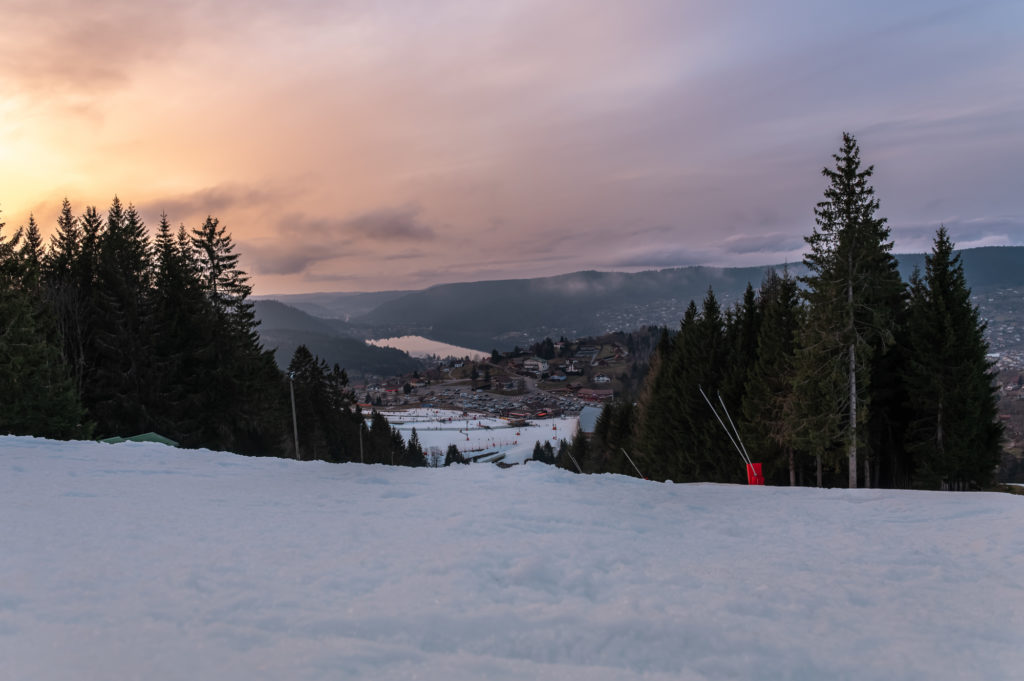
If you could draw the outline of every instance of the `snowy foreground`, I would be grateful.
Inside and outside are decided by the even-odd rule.
[[[497,679],[859,679],[1021,679],[1024,670],[1024,497],[1010,495],[796,489],[662,484],[614,476],[579,476],[534,463],[505,470],[486,464],[445,469],[412,469],[249,458],[146,444],[62,443],[0,436],[0,679],[9,680]]]

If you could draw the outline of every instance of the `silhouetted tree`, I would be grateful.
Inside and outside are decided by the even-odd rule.
[[[945,228],[939,228],[931,254],[926,256],[924,280],[916,274],[912,280],[908,325],[909,353],[905,369],[911,418],[907,436],[908,446],[913,456],[915,484],[922,487],[959,489],[988,485],[1001,454],[1002,425],[997,420],[996,390],[991,362],[987,358],[988,346],[984,336],[985,324],[972,304],[962,265]]]

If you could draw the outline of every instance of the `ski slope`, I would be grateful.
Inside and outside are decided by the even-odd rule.
[[[60,443],[30,438],[0,437],[0,680],[123,680],[520,679],[573,680],[1010,680],[1024,677],[1024,497],[1010,495],[663,484],[615,476],[579,476],[534,462],[506,470],[484,464],[436,470],[250,458],[147,444]]]
[[[571,441],[576,431],[578,420],[577,416],[540,419],[531,419],[525,427],[510,426],[508,421],[498,417],[471,412],[464,416],[461,411],[419,408],[408,410],[382,412],[391,424],[398,429],[407,443],[414,428],[425,451],[435,446],[443,456],[450,444],[455,444],[467,458],[487,453],[499,454],[505,463],[522,463],[532,456],[536,443],[549,442],[554,450],[558,450],[560,440]]]

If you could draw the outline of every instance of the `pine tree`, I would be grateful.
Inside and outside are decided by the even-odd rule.
[[[649,478],[659,480],[740,482],[745,473],[715,417],[700,393],[701,387],[711,396],[717,395],[723,384],[732,355],[730,341],[735,335],[727,332],[726,321],[713,291],[710,287],[698,313],[696,302],[690,302],[680,326],[680,331],[669,341],[664,335],[651,362],[651,368],[637,408],[635,437],[636,463]],[[631,465],[625,472],[634,472]]]
[[[21,230],[8,240],[0,234],[0,433],[65,439],[86,436],[89,428],[83,424],[83,411],[59,348],[47,337],[40,313],[35,304],[36,295],[24,285],[33,278],[26,272],[38,267],[39,260],[32,261],[35,245],[16,249],[22,235]],[[0,221],[0,232],[5,225]]]
[[[643,386],[638,402],[634,438],[637,443],[636,459],[651,478],[657,480],[664,480],[672,476],[676,434],[672,413],[673,387],[671,376],[675,359],[675,342],[666,329],[662,329],[659,341],[651,358],[647,378]],[[695,304],[691,301],[681,324],[684,328],[695,321],[697,313]]]
[[[591,449],[586,436],[578,427],[571,441],[569,451],[574,465],[571,470],[588,473],[592,472]]]
[[[538,461],[542,459],[544,454],[540,441],[539,440],[535,442],[535,446],[532,453],[531,458]]]
[[[386,418],[378,412],[374,411],[371,416],[371,421],[366,449],[365,461],[369,463],[392,464],[391,457],[391,448],[392,444],[391,433],[391,428]]]
[[[553,466],[556,461],[556,454],[551,444],[550,440],[545,440],[542,446],[542,451],[543,455],[542,462]]]
[[[147,405],[156,430],[190,448],[211,444],[204,436],[203,417],[205,401],[202,396],[208,389],[209,377],[216,373],[215,358],[215,324],[212,308],[203,294],[199,280],[192,247],[183,227],[179,227],[177,235],[172,231],[166,215],[162,215],[154,245],[153,285],[149,293],[148,314],[145,319],[144,336],[149,348],[150,363],[146,369]]]
[[[325,367],[320,359],[313,355],[305,345],[298,345],[288,366],[288,375],[294,386],[295,404],[299,435],[299,458],[306,460],[334,460],[330,447],[330,423],[325,421],[326,404],[328,400],[325,378]]]
[[[729,349],[729,360],[723,371],[721,391],[726,402],[735,405],[740,405],[747,390],[747,385],[752,369],[758,358],[758,337],[763,315],[763,311],[752,285],[748,282],[742,299],[734,308],[726,324],[726,343]]]
[[[116,195],[107,214],[106,227],[99,238],[95,298],[95,315],[93,319],[90,352],[92,371],[84,388],[88,406],[101,435],[130,435],[150,430],[153,425],[145,409],[145,369],[149,364],[148,348],[142,334],[150,283],[150,246],[145,227],[134,207],[124,208]]]
[[[211,360],[212,370],[206,403],[203,408],[205,439],[213,446],[249,454],[271,454],[285,438],[288,408],[284,380],[274,361],[273,353],[265,350],[260,341],[253,306],[248,300],[251,290],[246,273],[240,269],[231,236],[216,218],[208,217],[201,228],[192,230],[190,239],[195,258],[196,273],[202,290],[212,308],[215,343]]]
[[[80,255],[82,244],[82,231],[79,226],[78,220],[73,214],[70,202],[64,197],[61,212],[58,218],[56,231],[51,237],[49,250],[45,259],[45,269],[51,278],[65,279],[70,278],[74,266]]]
[[[19,254],[21,260],[22,276],[22,284],[26,290],[38,296],[42,279],[43,262],[45,255],[39,230],[33,215],[30,213],[28,226],[24,233],[24,239]]]
[[[732,353],[721,309],[710,287],[702,305],[701,313],[696,322],[683,330],[678,338],[682,357],[677,364],[676,382],[678,393],[675,398],[680,410],[679,427],[681,431],[680,466],[672,479],[678,481],[742,482],[745,478],[745,468],[701,393],[701,387],[711,399],[717,395],[723,384]],[[734,409],[740,405],[732,404]]]
[[[58,219],[56,232],[52,235],[48,251],[42,264],[45,282],[45,296],[52,311],[57,341],[70,371],[77,393],[81,395],[85,365],[86,343],[88,329],[88,313],[90,306],[86,291],[83,287],[79,271],[82,262],[83,232],[67,198],[65,198]]]
[[[634,410],[633,401],[626,399],[621,399],[605,403],[595,425],[595,432],[590,443],[591,451],[591,463],[593,472],[636,475],[636,471],[628,461],[622,450],[632,448],[631,436],[632,436]]]
[[[829,447],[835,441],[845,445],[849,487],[858,487],[858,455],[867,464],[869,452],[859,450],[866,442],[865,428],[871,404],[870,380],[873,363],[892,346],[897,315],[902,302],[903,287],[898,274],[885,219],[877,217],[879,203],[869,182],[874,168],[861,169],[859,148],[853,136],[845,132],[840,152],[834,155],[835,169],[825,168],[821,171],[828,181],[823,200],[815,207],[816,227],[806,241],[811,249],[803,261],[811,274],[802,279],[807,287],[805,295],[810,307],[800,346],[797,389],[803,411],[801,427],[807,442],[816,447]]]
[[[227,317],[235,317],[245,327],[251,318],[251,304],[246,301],[251,292],[247,275],[238,268],[239,255],[234,252],[234,245],[231,236],[216,218],[208,217],[201,227],[192,231],[192,241],[198,255],[199,274],[210,300],[218,314]]]
[[[790,419],[793,397],[792,379],[795,361],[796,339],[800,324],[801,312],[797,282],[785,272],[780,277],[774,270],[770,270],[762,283],[759,300],[762,318],[757,337],[756,361],[751,369],[749,383],[742,401],[742,413],[747,426],[745,441],[754,460],[761,461],[766,480],[780,481],[780,470],[788,470],[788,483],[795,486],[797,477],[796,444]]]
[[[446,453],[444,463],[445,467],[455,464],[465,464],[466,462],[465,458],[458,448],[455,444],[449,444]]]
[[[956,489],[988,485],[1000,457],[1002,429],[997,419],[996,392],[991,362],[987,358],[988,347],[984,336],[985,324],[972,303],[960,258],[944,227],[938,230],[931,254],[926,256],[923,282],[916,274],[912,281],[908,321],[909,360],[905,371],[911,419],[907,435],[908,447],[913,457],[915,483],[921,487]]]
[[[402,465],[413,467],[421,467],[426,466],[426,458],[415,427],[411,432],[405,452],[405,456],[402,462]]]

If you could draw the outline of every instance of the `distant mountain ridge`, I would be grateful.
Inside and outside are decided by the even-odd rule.
[[[275,359],[282,369],[286,369],[298,345],[306,345],[310,351],[331,365],[337,364],[348,371],[351,376],[366,374],[385,376],[398,375],[416,370],[421,367],[421,363],[404,352],[391,348],[383,348],[370,345],[346,332],[347,324],[338,320],[320,319],[296,308],[274,300],[254,300],[254,309],[256,317],[260,322],[258,329],[262,343],[267,348],[275,351]]]
[[[324,292],[305,294],[284,294],[253,296],[253,300],[275,300],[319,318],[345,320],[368,313],[380,305],[393,299],[398,298],[413,292],[406,290],[399,291],[363,292],[340,292],[336,293]]]
[[[387,335],[421,335],[432,339],[485,351],[522,346],[547,337],[578,337],[653,324],[677,325],[689,301],[702,299],[710,285],[723,303],[738,299],[749,281],[756,289],[767,270],[788,268],[796,276],[805,272],[802,262],[797,264],[737,268],[685,267],[631,273],[587,271],[541,278],[442,284],[418,291],[390,291],[364,294],[342,293],[302,294],[272,297],[297,307],[346,313],[345,333],[366,338]],[[969,285],[975,289],[1024,287],[1024,247],[985,247],[960,251]],[[902,275],[906,281],[915,266],[924,269],[924,254],[897,254]]]

